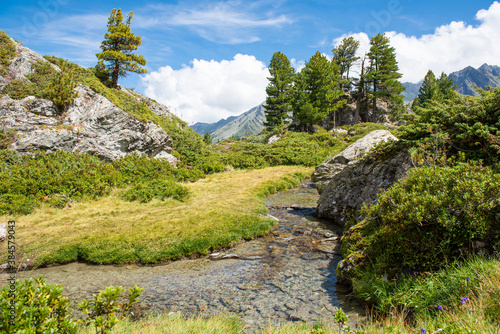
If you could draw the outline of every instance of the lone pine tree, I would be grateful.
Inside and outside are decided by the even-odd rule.
[[[275,52],[271,60],[268,68],[271,75],[268,79],[269,83],[266,89],[267,96],[265,108],[266,120],[264,125],[269,132],[277,126],[285,123],[285,119],[288,117],[288,113],[292,111],[293,85],[295,71],[287,57],[282,52]]]
[[[97,67],[98,71],[106,73],[111,80],[110,83],[113,88],[118,88],[118,79],[127,75],[127,72],[141,73],[145,73],[148,71],[140,66],[146,65],[146,61],[142,55],[138,55],[133,53],[142,43],[140,36],[136,36],[131,31],[130,25],[133,15],[132,11],[128,14],[126,22],[124,24],[121,9],[113,9],[108,20],[108,33],[105,34],[104,40],[101,44],[102,52],[95,54],[99,60]]]
[[[369,61],[369,69],[364,79],[371,84],[371,91],[368,92],[368,97],[372,99],[373,115],[375,117],[377,113],[377,99],[383,98],[391,105],[393,109],[397,109],[403,105],[403,97],[401,94],[406,88],[397,80],[403,76],[398,72],[399,68],[396,59],[395,48],[390,46],[390,42],[389,38],[379,33],[370,40],[370,49],[367,54]]]

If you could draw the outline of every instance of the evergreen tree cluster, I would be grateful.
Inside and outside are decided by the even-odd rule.
[[[339,46],[332,50],[333,56],[331,61],[318,51],[311,58],[300,72],[296,73],[285,54],[278,52],[274,53],[268,68],[271,75],[266,90],[267,94],[266,103],[266,129],[270,131],[292,121],[300,131],[310,131],[313,125],[321,121],[333,113],[334,123],[342,109],[350,98],[356,99],[357,105],[355,118],[360,122],[372,121],[376,119],[379,111],[377,101],[384,100],[391,110],[395,111],[402,108],[404,87],[398,80],[401,76],[395,54],[395,49],[391,47],[389,38],[384,35],[378,34],[370,40],[371,46],[369,52],[363,57],[356,56],[360,43],[352,37],[344,38]],[[353,68],[357,63],[361,65],[361,72],[357,79],[352,76]]]

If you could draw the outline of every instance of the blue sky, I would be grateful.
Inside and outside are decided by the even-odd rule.
[[[164,1],[54,0],[24,0],[0,4],[0,28],[36,52],[66,58],[85,67],[93,66],[104,34],[109,14],[113,8],[121,8],[125,14],[133,10],[132,31],[142,37],[143,43],[137,52],[146,56],[148,75],[132,74],[121,80],[122,84],[150,96],[171,107],[173,111],[190,123],[197,121],[212,122],[243,112],[264,101],[268,73],[266,67],[274,52],[282,51],[298,69],[318,50],[329,56],[333,47],[344,37],[352,35],[359,39],[364,50],[368,47],[369,38],[379,32],[387,32],[396,51],[404,81],[416,82],[424,76],[427,70],[451,72],[469,65],[477,67],[484,63],[500,65],[500,30],[500,3],[496,1],[362,0],[311,0],[307,1],[289,0]]]

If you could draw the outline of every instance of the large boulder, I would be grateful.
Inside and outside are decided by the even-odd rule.
[[[78,95],[64,113],[60,113],[53,102],[46,100],[29,97],[19,101],[5,95],[0,101],[0,128],[7,129],[14,129],[17,133],[17,137],[10,148],[22,154],[32,150],[52,151],[63,150],[94,154],[105,160],[111,161],[132,153],[146,154],[151,157],[168,159],[172,164],[176,164],[176,158],[170,154],[172,150],[172,140],[162,128],[152,122],[144,123],[131,116],[85,85],[78,85],[75,89]]]
[[[391,140],[397,141],[398,139],[386,130],[377,130],[371,132],[365,136],[349,146],[342,152],[323,163],[316,168],[312,176],[312,180],[321,195],[326,186],[334,176],[341,172],[345,167],[356,162],[360,158],[373,148],[378,143]]]
[[[405,150],[401,150],[379,160],[371,159],[366,161],[362,160],[356,163],[347,166],[341,171],[333,177],[323,191],[318,201],[317,213],[320,217],[332,219],[334,223],[344,227],[349,213],[355,213],[362,207],[363,203],[370,204],[376,201],[378,193],[390,187],[400,178],[406,175],[407,170],[411,167],[411,155]]]

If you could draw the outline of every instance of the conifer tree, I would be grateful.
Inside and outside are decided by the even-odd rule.
[[[367,54],[370,63],[368,72],[365,76],[365,80],[371,83],[371,91],[367,93],[372,100],[373,115],[371,116],[375,117],[377,112],[377,99],[383,98],[388,102],[394,110],[403,106],[403,97],[401,94],[406,88],[397,80],[403,76],[399,72],[398,64],[396,60],[395,49],[391,47],[389,38],[379,33],[370,40],[371,47]]]
[[[350,68],[361,58],[356,56],[356,52],[360,46],[360,42],[356,40],[352,37],[348,37],[343,39],[340,45],[332,50],[333,56],[333,61],[339,65],[340,73],[342,79],[341,86],[344,90],[349,90],[351,85],[351,81],[349,78]]]
[[[130,23],[134,13],[130,12],[127,17],[126,23],[123,23],[123,17],[121,9],[113,9],[108,20],[108,33],[105,34],[105,38],[101,45],[102,52],[96,54],[98,59],[107,62],[105,69],[108,75],[112,79],[111,85],[114,89],[118,87],[118,79],[127,75],[126,72],[143,73],[148,71],[139,65],[146,66],[146,61],[142,55],[138,55],[132,52],[138,49],[142,42],[140,36],[136,36],[131,32]],[[104,64],[100,62],[101,66]]]
[[[272,76],[268,78],[269,83],[266,89],[267,96],[265,108],[266,120],[264,126],[270,131],[279,125],[284,124],[289,112],[292,112],[293,86],[293,82],[295,74],[295,71],[287,57],[282,52],[275,52],[270,62],[269,71]]]
[[[435,98],[438,91],[438,84],[434,74],[430,69],[426,75],[423,82],[419,89],[419,93],[415,99],[413,105],[423,107],[425,102],[428,100],[431,100]]]
[[[338,109],[343,102],[340,98],[342,94],[340,87],[340,76],[338,66],[331,62],[317,51],[297,76],[295,85],[296,91],[293,106],[295,118],[302,127],[302,130],[310,130],[312,125],[324,119],[329,113]]]

